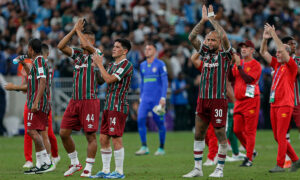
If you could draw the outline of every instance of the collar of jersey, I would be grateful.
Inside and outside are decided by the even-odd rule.
[[[38,56],[33,60],[35,60],[40,57],[43,58],[43,57],[44,56],[40,55]]]
[[[117,65],[121,63],[126,60],[128,59],[124,59],[122,60],[118,63],[113,62],[115,63],[112,64]]]

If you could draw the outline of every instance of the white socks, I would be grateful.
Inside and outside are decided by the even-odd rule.
[[[194,140],[194,154],[195,168],[200,169],[202,169],[202,163],[203,151],[205,147],[205,141],[198,141]]]
[[[101,154],[102,158],[103,166],[102,172],[107,173],[111,172],[110,171],[110,165],[112,154],[112,149],[110,148],[108,149],[101,149]]]
[[[122,147],[121,149],[117,150],[114,151],[114,155],[116,168],[115,171],[119,172],[117,173],[123,174],[123,170],[124,154],[124,148]]]
[[[93,158],[86,158],[86,165],[84,169],[85,170],[86,170],[90,172],[92,172],[92,168],[94,163],[95,163],[95,159]]]
[[[36,167],[39,168],[46,163],[48,165],[52,164],[51,163],[51,161],[49,155],[47,153],[46,149],[43,150],[39,152],[36,152]]]
[[[225,162],[227,151],[227,143],[225,144],[219,144],[218,153],[217,157],[218,163],[216,168],[218,168],[222,170],[223,170]]]
[[[68,154],[69,157],[71,161],[72,166],[73,165],[78,165],[79,163],[79,161],[77,155],[77,151],[75,151],[73,152]]]

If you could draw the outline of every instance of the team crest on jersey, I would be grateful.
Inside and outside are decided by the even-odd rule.
[[[154,68],[153,66],[152,71],[154,74],[157,70],[157,68],[155,67]]]
[[[216,119],[216,123],[219,124],[223,121],[220,119]]]
[[[32,75],[30,75],[29,74],[28,79],[32,79]]]
[[[120,74],[125,70],[123,68],[119,68],[116,72],[116,73]]]
[[[252,69],[249,67],[247,67],[246,70],[248,72]]]

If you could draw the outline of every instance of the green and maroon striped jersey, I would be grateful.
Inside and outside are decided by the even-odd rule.
[[[130,62],[126,59],[123,60],[117,64],[113,63],[110,63],[107,69],[107,72],[112,75],[116,76],[119,80],[115,82],[108,85],[106,96],[106,100],[104,110],[116,111],[121,112],[128,115],[129,109],[127,100],[127,96],[130,85],[131,79],[133,72],[133,66],[131,62]]]
[[[296,106],[300,105],[300,75],[298,74],[296,78],[295,85],[295,91],[294,89],[295,93],[295,106]],[[298,67],[299,69],[300,67],[300,57],[295,57],[294,59]]]
[[[203,62],[203,65],[201,71],[201,75],[199,89],[199,98],[202,99],[226,99],[226,81],[230,66],[233,55],[233,53],[232,48],[231,48],[226,51],[220,51],[216,54],[210,53],[209,51],[209,47],[203,44],[200,49],[199,54],[200,54],[200,58]]]
[[[38,91],[39,87],[39,79],[41,78],[45,78],[46,80],[46,86],[38,105],[38,110],[40,110],[45,113],[48,113],[51,107],[50,104],[49,100],[50,94],[50,82],[49,69],[47,64],[45,60],[42,56],[37,56],[39,57],[36,57],[32,64],[31,71],[30,69],[30,74],[28,77],[27,86],[28,84],[27,95],[27,105],[29,109],[31,109],[36,98]]]
[[[97,99],[96,90],[96,79],[94,66],[92,66],[92,55],[86,54],[84,54],[82,49],[74,48],[72,48],[72,53],[71,57],[74,61],[73,76],[73,93],[72,97],[75,101],[76,100]]]

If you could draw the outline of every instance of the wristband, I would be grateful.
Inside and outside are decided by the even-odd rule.
[[[214,12],[209,12],[208,15],[208,17],[214,17],[215,16]]]

